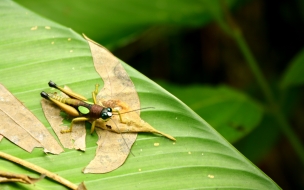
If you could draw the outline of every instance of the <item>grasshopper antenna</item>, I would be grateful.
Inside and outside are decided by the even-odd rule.
[[[113,122],[117,128],[125,144],[130,151],[131,154],[135,157],[135,156],[131,150],[131,149],[128,145],[121,132],[118,126],[114,120],[110,118]]]
[[[155,109],[155,107],[144,107],[146,108],[141,108],[129,111],[121,113],[120,114],[123,114],[132,112],[146,109]],[[118,114],[114,114],[113,112],[113,115],[118,115]]]

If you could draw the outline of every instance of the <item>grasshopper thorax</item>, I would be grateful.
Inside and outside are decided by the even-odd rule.
[[[100,114],[100,118],[102,118],[104,120],[109,120],[107,119],[111,118],[112,114],[113,116],[112,112],[112,109],[108,107],[109,108],[103,108]]]

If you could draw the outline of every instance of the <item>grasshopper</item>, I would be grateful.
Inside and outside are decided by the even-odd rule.
[[[48,84],[49,86],[57,89],[69,96],[69,98],[65,98],[60,96],[55,93],[47,93],[43,91],[40,93],[42,97],[54,103],[65,112],[74,118],[71,122],[69,129],[65,130],[61,130],[61,133],[67,133],[71,132],[73,128],[73,123],[81,121],[89,121],[92,123],[91,130],[91,135],[94,131],[95,125],[100,126],[97,120],[101,119],[106,122],[114,115],[113,112],[119,116],[120,123],[124,123],[127,127],[123,129],[123,132],[147,132],[156,133],[164,136],[174,141],[177,140],[170,135],[161,132],[155,129],[147,123],[140,119],[138,115],[134,118],[124,118],[123,122],[121,115],[122,114],[144,109],[151,108],[151,107],[144,108],[133,110],[127,110],[122,113],[118,110],[114,108],[108,107],[102,105],[98,105],[96,98],[98,91],[99,84],[95,84],[95,90],[92,92],[93,102],[94,103],[88,102],[86,98],[70,90],[65,89],[58,86],[53,82],[51,80]],[[113,131],[117,133],[121,133],[120,129],[119,129],[117,125],[116,129],[110,128],[112,127],[106,124],[107,130]],[[111,102],[118,103],[123,107],[128,108],[128,106],[124,103],[119,100],[111,100]]]
[[[65,98],[60,96],[55,93],[47,93],[43,91],[39,94],[44,98],[54,103],[65,112],[69,115],[75,117],[71,122],[69,129],[65,130],[61,130],[61,133],[67,133],[72,132],[74,122],[93,120],[91,128],[91,134],[93,133],[95,128],[96,120],[100,118],[105,121],[108,121],[112,116],[114,111],[118,114],[121,122],[122,120],[119,110],[114,110],[109,107],[105,107],[97,104],[96,97],[98,90],[99,85],[97,84],[95,85],[95,89],[92,93],[93,103],[88,102],[86,98],[72,91],[63,88],[56,85],[56,83],[49,81],[48,85],[54,88],[59,90],[69,96],[69,98]]]

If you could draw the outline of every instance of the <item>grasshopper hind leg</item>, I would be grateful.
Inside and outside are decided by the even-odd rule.
[[[48,84],[51,87],[59,90],[69,96],[69,97],[77,99],[82,101],[86,101],[88,99],[83,96],[74,92],[71,90],[66,89],[58,86],[57,84],[50,80]]]

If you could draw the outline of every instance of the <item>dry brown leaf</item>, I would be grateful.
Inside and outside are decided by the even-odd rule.
[[[70,133],[66,133],[62,134],[60,131],[64,128],[62,120],[64,119],[60,114],[61,111],[60,108],[51,102],[45,99],[42,99],[41,102],[42,108],[44,112],[44,114],[59,139],[64,148],[72,149],[74,148],[80,150],[85,151],[85,139],[86,135],[85,124],[84,122],[78,122],[74,123],[73,127],[73,131]],[[67,86],[63,87],[70,90]],[[62,93],[61,96],[67,96]]]
[[[0,171],[0,183],[9,182],[19,182],[27,184],[32,184],[42,179],[45,176],[43,176],[39,178],[33,178],[29,176],[22,174],[9,173],[9,172]]]
[[[94,65],[96,70],[102,78],[104,82],[103,89],[99,92],[97,96],[97,100],[106,99],[104,100],[119,99],[131,105],[134,110],[140,108],[140,104],[138,96],[133,83],[124,69],[117,58],[106,49],[95,42],[84,36],[88,42],[90,46],[93,58]],[[83,171],[85,173],[104,173],[109,172],[116,169],[123,164],[126,158],[128,157],[131,147],[135,141],[138,133],[127,133],[123,134],[123,139],[121,134],[103,131],[96,129],[99,136],[98,145],[96,152],[96,156],[90,163]],[[115,124],[120,122],[115,117],[106,123],[114,127],[114,125],[111,120],[115,120]],[[139,114],[139,110],[137,113]],[[128,145],[127,147],[126,142]]]
[[[1,118],[0,127],[0,134],[4,136],[12,142],[30,153],[35,147],[43,147],[45,152],[49,152],[54,154],[58,154],[63,151],[62,147],[56,141],[45,127],[29,110],[25,108],[23,104],[10,93],[4,86],[0,84],[0,120]]]
[[[125,70],[118,59],[106,49],[102,46],[93,41],[85,36],[84,36],[89,43],[91,50],[93,58],[94,65],[96,70],[102,78],[104,82],[104,86],[97,96],[98,104],[102,105],[106,107],[116,108],[117,107],[121,113],[127,112],[128,111],[135,110],[140,108],[140,104],[138,95],[133,83]],[[119,122],[121,121],[114,117],[111,118],[120,126],[109,129],[105,123],[102,119],[98,119],[96,125],[101,128],[107,130],[113,131],[117,133],[134,132],[144,132],[157,133],[175,141],[176,139],[169,135],[163,133],[155,129],[150,125],[142,120],[139,116],[139,111],[135,112],[131,112],[123,115],[123,123]]]
[[[131,147],[135,141],[137,136],[137,132],[149,132],[161,134],[172,140],[176,140],[172,136],[159,132],[147,123],[142,120],[139,115],[139,111],[135,112],[131,112],[123,115],[123,122],[121,122],[118,116],[113,115],[110,121],[105,122],[101,119],[97,120],[96,126],[106,130],[115,132],[117,133],[106,132],[106,135],[102,135],[98,132],[99,136],[98,147],[95,158],[91,162],[83,171],[86,173],[103,173],[111,171],[123,164],[129,153]],[[85,39],[88,41],[91,51],[95,68],[103,80],[104,82],[104,88],[98,93],[97,98],[98,104],[106,107],[117,108],[122,113],[140,108],[140,103],[138,95],[133,83],[127,73],[118,59],[105,48],[90,39],[84,35]]]

